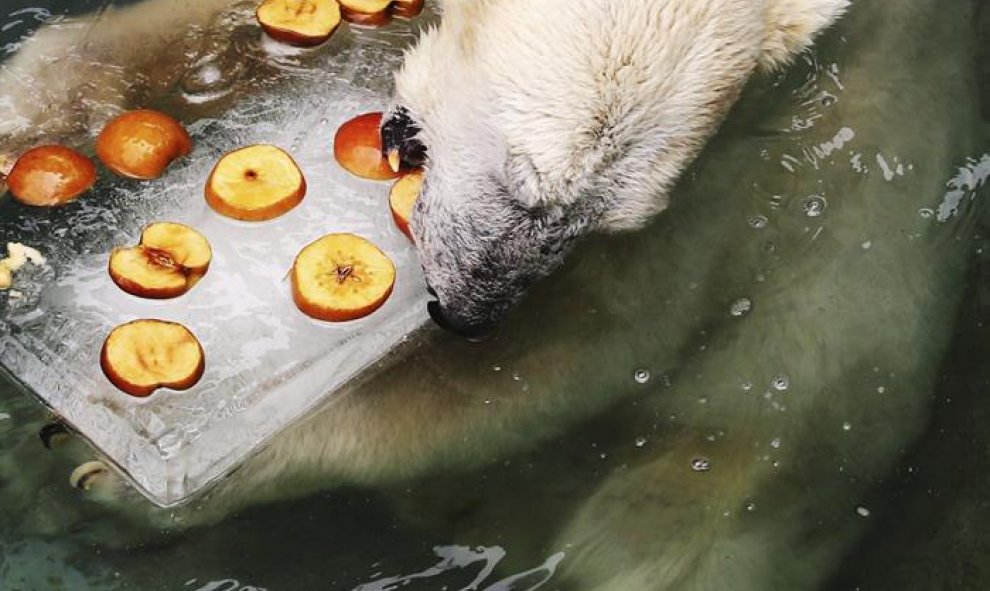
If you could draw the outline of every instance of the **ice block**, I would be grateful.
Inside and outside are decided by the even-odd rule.
[[[189,124],[196,149],[159,179],[145,183],[122,179],[103,169],[95,188],[75,202],[57,209],[29,208],[6,198],[0,200],[0,240],[35,246],[48,258],[47,266],[26,266],[15,275],[13,290],[0,292],[0,366],[74,428],[156,505],[179,505],[230,472],[279,431],[300,418],[386,354],[427,320],[425,290],[412,244],[394,225],[388,204],[389,183],[362,181],[346,173],[332,158],[332,139],[337,126],[354,115],[385,107],[393,72],[413,35],[408,24],[398,21],[384,30],[339,31],[318,60],[309,60],[305,68],[285,66],[277,85],[268,80],[218,116]],[[297,253],[308,243],[329,232],[352,232],[371,240],[392,258],[398,271],[393,295],[379,311],[365,319],[339,324],[314,321],[298,311],[292,301],[287,274]],[[114,326],[138,318],[155,318],[183,323],[197,335],[206,353],[206,372],[196,387],[184,392],[162,390],[146,399],[133,398],[113,388],[100,369],[99,354],[103,340]],[[221,154],[251,143],[272,143],[290,152],[306,176],[308,191],[302,204],[277,220],[261,223],[238,222],[217,215],[204,203],[204,182]],[[143,226],[156,221],[177,221],[194,227],[209,239],[215,255],[208,275],[178,300],[151,301],[127,295],[112,283],[106,269],[112,247],[136,244]]]

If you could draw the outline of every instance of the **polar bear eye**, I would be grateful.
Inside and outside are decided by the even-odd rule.
[[[382,148],[383,154],[388,160],[391,166],[396,172],[401,168],[416,168],[424,165],[427,158],[427,151],[426,147],[419,138],[421,127],[414,120],[406,107],[398,106],[384,116],[381,128]]]

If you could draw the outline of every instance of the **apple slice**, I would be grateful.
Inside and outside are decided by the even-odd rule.
[[[160,320],[144,319],[117,326],[106,338],[101,353],[101,366],[106,376],[114,386],[128,394],[137,397],[146,397],[159,388],[186,390],[195,385],[202,376],[205,368],[205,357],[202,347],[193,333],[180,324]]]
[[[415,171],[401,177],[392,187],[389,194],[389,205],[395,224],[410,240],[414,240],[409,224],[415,203],[421,193],[423,182],[423,172]]]
[[[239,149],[224,155],[216,165],[208,178],[205,191],[206,201],[217,213],[234,219],[246,221],[266,221],[287,213],[302,201],[306,192],[306,184],[304,176],[290,155],[278,147],[265,144],[258,144]]]
[[[391,19],[391,8],[392,0],[338,0],[341,7],[341,12],[344,19],[353,24],[369,26],[381,26],[387,24]]]
[[[395,279],[395,269],[391,260],[372,243],[361,237],[351,234],[330,234],[308,245],[297,256],[291,272],[293,298],[298,308],[307,315],[318,320],[337,322],[353,320],[369,315],[382,306],[391,294]]]
[[[0,153],[0,182],[5,183],[7,177],[10,173],[16,161],[16,158],[9,154]]]
[[[166,252],[180,265],[186,269],[193,275],[202,278],[208,269],[212,259],[212,252],[209,242],[201,233],[186,225],[173,222],[159,222],[147,226],[142,233],[140,245],[148,248]]]
[[[376,27],[388,24],[393,16],[405,18],[413,18],[421,13],[426,0],[339,0],[341,7],[341,13],[344,19],[353,24]]]
[[[158,111],[143,109],[124,113],[108,123],[101,132],[96,141],[96,153],[106,167],[121,176],[142,180],[158,178],[174,160],[192,152],[193,143],[185,128],[173,118]]]
[[[45,145],[28,150],[17,160],[6,179],[8,188],[16,200],[27,205],[36,206],[55,206],[69,202],[90,188],[96,180],[96,168],[91,160],[71,148],[55,145]]]
[[[421,13],[424,7],[425,0],[395,0],[392,5],[392,11],[394,16],[409,19],[416,17]]]
[[[136,247],[115,249],[111,255],[108,268],[111,279],[124,291],[139,297],[151,299],[165,299],[177,297],[189,291],[207,273],[212,257],[212,251],[208,240],[194,229],[179,223],[162,222],[150,225],[143,231],[140,244]]]
[[[259,5],[255,16],[265,32],[274,39],[291,44],[305,47],[318,45],[326,41],[336,29],[341,19],[340,7],[336,0],[266,0]]]
[[[338,130],[334,139],[334,155],[339,164],[347,171],[359,177],[371,180],[387,180],[397,178],[405,171],[394,172],[382,154],[381,134],[380,130],[382,113],[374,112],[358,116],[344,123]]]

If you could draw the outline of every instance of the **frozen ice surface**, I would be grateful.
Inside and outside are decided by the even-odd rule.
[[[144,183],[118,179],[103,170],[95,188],[71,205],[49,210],[29,208],[0,199],[0,242],[14,241],[37,247],[49,260],[48,268],[28,267],[17,274],[14,287],[24,295],[15,299],[0,293],[0,365],[88,439],[152,501],[163,506],[181,503],[228,473],[267,440],[371,366],[426,320],[426,298],[413,246],[393,225],[387,202],[388,183],[362,181],[341,170],[332,157],[332,138],[338,126],[353,115],[384,107],[391,87],[391,74],[412,36],[406,24],[398,22],[380,31],[340,31],[318,61],[295,68],[292,51],[271,58],[285,81],[266,80],[262,92],[247,96],[215,119],[201,119],[189,127],[197,146],[191,156],[175,163],[163,178]],[[298,312],[291,299],[287,274],[298,250],[325,233],[346,231],[360,234],[380,246],[397,264],[395,293],[378,312],[362,320],[340,324],[317,323]],[[199,384],[185,392],[161,390],[147,399],[134,399],[113,388],[99,368],[99,351],[112,327],[136,318],[159,318],[183,323],[199,337],[206,353],[206,372]],[[248,224],[219,217],[205,203],[202,190],[209,172],[222,153],[252,143],[273,143],[291,152],[303,170],[309,187],[304,202],[285,216],[266,223]],[[175,300],[149,301],[126,295],[111,282],[105,268],[113,246],[136,244],[143,225],[163,220],[188,223],[207,236],[215,252],[210,271],[189,293]]]

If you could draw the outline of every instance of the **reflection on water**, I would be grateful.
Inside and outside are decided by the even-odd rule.
[[[947,184],[948,190],[935,213],[937,221],[944,222],[958,214],[966,199],[972,199],[980,193],[990,176],[990,154],[985,154],[978,158],[970,158],[965,165],[958,169],[958,174],[949,180]],[[930,210],[922,210],[922,215],[932,215]]]
[[[458,546],[439,546],[432,549],[441,560],[434,565],[414,573],[398,576],[372,575],[373,580],[356,586],[353,591],[387,591],[412,588],[423,581],[432,589],[460,589],[466,591],[516,591],[524,589],[537,589],[553,576],[555,568],[565,556],[561,552],[550,557],[542,564],[534,568],[499,579],[493,576],[496,567],[506,554],[504,549],[497,547],[484,547],[470,548]],[[184,584],[191,591],[266,591],[259,587],[230,578],[203,582],[197,579],[191,579]]]
[[[953,81],[982,71],[984,95],[990,87],[990,56],[978,54],[976,67],[965,59],[990,46],[986,27],[978,41],[964,35],[963,14],[972,3],[913,0],[896,5],[860,5],[817,49],[780,76],[756,80],[711,146],[685,177],[670,214],[644,233],[591,242],[561,277],[540,289],[518,314],[542,320],[537,337],[514,324],[505,330],[521,340],[580,334],[588,349],[565,350],[591,361],[571,368],[575,390],[605,387],[623,391],[583,421],[548,436],[537,449],[493,453],[489,466],[471,470],[442,470],[429,476],[375,488],[345,488],[247,510],[212,527],[154,533],[76,495],[65,483],[71,467],[90,456],[78,440],[45,452],[35,437],[46,413],[7,384],[0,391],[0,589],[221,590],[638,588],[636,576],[664,580],[656,566],[697,562],[710,578],[701,588],[775,589],[816,569],[827,589],[980,589],[990,587],[986,494],[990,487],[990,401],[990,241],[985,218],[990,146],[976,105]],[[228,94],[230,78],[248,80],[267,67],[306,77],[298,56],[256,52],[236,61],[238,35],[232,31],[196,47],[215,57],[194,66],[157,101],[192,101],[190,113],[207,112]],[[477,391],[479,409],[503,405],[498,388],[539,396],[555,378],[552,352],[537,349],[529,363],[505,351],[473,353],[494,387]],[[0,40],[11,53],[42,8],[0,17]],[[859,362],[830,374],[845,351],[857,351]],[[656,255],[647,262],[608,255],[644,250]],[[772,574],[743,566],[763,563],[771,552]],[[910,22],[926,37],[912,44]],[[957,317],[951,347],[941,347]],[[224,21],[234,31],[243,15]],[[844,327],[835,341],[827,330]]]

